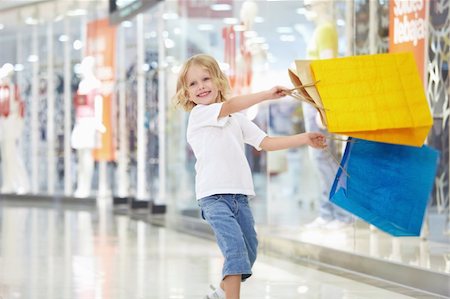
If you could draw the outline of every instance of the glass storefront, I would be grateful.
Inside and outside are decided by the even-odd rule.
[[[167,217],[202,221],[194,194],[195,158],[185,139],[188,113],[174,107],[172,98],[175,93],[178,72],[185,59],[197,53],[207,53],[216,57],[227,74],[236,94],[260,91],[276,85],[292,86],[287,72],[296,59],[306,59],[315,26],[307,17],[308,11],[302,1],[160,1],[155,6],[115,26],[118,38],[115,45],[117,78],[114,85],[113,110],[116,161],[108,163],[108,183],[114,196],[134,197],[167,205]],[[287,238],[321,245],[411,265],[449,274],[449,180],[448,133],[449,91],[448,66],[449,6],[444,6],[448,14],[437,13],[432,3],[428,45],[428,83],[426,91],[434,116],[434,126],[427,143],[441,151],[440,166],[426,220],[427,241],[393,238],[359,220],[344,229],[335,231],[309,230],[304,227],[319,215],[321,186],[317,166],[313,162],[306,147],[276,152],[259,152],[250,147],[246,147],[247,157],[252,169],[256,195],[251,202],[259,234],[274,233]],[[80,79],[77,69],[83,58],[86,40],[86,23],[106,17],[107,7],[91,5],[83,13],[68,15],[68,9],[32,24],[19,24],[13,29],[4,28],[0,33],[1,50],[0,57],[1,64],[9,62],[16,66],[16,79],[25,103],[24,129],[21,136],[20,151],[29,179],[30,194],[73,195],[77,181],[77,156],[68,139],[75,121],[73,101]],[[389,1],[355,1],[334,1],[333,14],[338,34],[338,57],[388,52]],[[247,117],[273,137],[305,132],[304,106],[296,99],[287,97],[281,100],[263,103],[245,111]],[[397,255],[404,242],[418,243],[416,251]],[[93,195],[98,189],[99,171],[97,163],[92,182]],[[423,251],[438,250],[429,261],[420,261]],[[388,250],[381,252],[370,246],[387,243]],[[337,160],[346,143],[337,142]],[[369,24],[375,24],[377,30],[370,30]]]
[[[417,250],[401,257],[398,253],[402,246],[412,240],[394,238],[359,220],[344,230],[330,231],[304,229],[305,225],[314,219],[319,213],[320,182],[316,166],[312,161],[306,148],[266,153],[247,148],[247,157],[251,166],[257,195],[250,201],[260,233],[276,233],[287,238],[331,247],[374,257],[432,269],[448,273],[448,256],[436,254],[428,262],[420,259],[424,252],[439,250],[432,242],[437,242],[448,249],[448,163],[448,125],[442,125],[442,114],[435,112],[435,123],[433,131],[440,137],[430,137],[430,144],[442,151],[440,179],[436,181],[435,192],[439,195],[430,204],[424,226],[423,239],[429,238],[430,242],[426,246],[417,238]],[[244,57],[247,50],[251,53],[252,61],[250,66],[252,70],[250,84],[244,87],[235,84],[235,92],[261,91],[275,84],[291,86],[287,72],[295,59],[306,59],[308,43],[314,30],[314,24],[306,19],[304,6],[297,1],[277,1],[256,2],[254,21],[251,28],[241,35],[239,31],[242,18],[243,1],[229,1],[230,10],[217,12],[207,9],[198,9],[204,13],[194,13],[189,1],[174,10],[167,10],[173,19],[166,19],[167,29],[182,24],[179,38],[172,39],[170,31],[167,38],[176,43],[166,51],[170,57],[170,71],[167,77],[168,97],[174,94],[177,69],[186,57],[203,52],[210,53],[223,63],[230,76],[230,81],[237,80],[233,75],[233,66],[226,62],[230,55],[227,40],[230,27],[236,30],[233,41],[236,69],[243,72],[247,66]],[[339,37],[339,56],[384,53],[389,51],[389,1],[353,1],[335,1],[334,11]],[[187,119],[186,113],[168,107],[167,128],[167,186],[168,196],[171,200],[169,208],[175,210],[175,215],[181,217],[187,216],[201,221],[199,211],[194,199],[194,157],[184,138]],[[288,98],[278,102],[264,103],[244,113],[271,135],[283,135],[299,133],[305,130],[302,106],[296,99]],[[433,111],[449,110],[448,103],[443,103],[448,97],[448,81],[445,61],[437,62],[439,58],[448,56],[448,48],[439,50],[447,52],[435,54],[437,41],[445,35],[449,25],[441,20],[441,27],[433,29],[435,36],[430,45],[430,56],[436,68],[442,67],[441,76],[432,84],[439,87],[440,94],[432,94],[429,87],[429,100],[433,103],[440,100]],[[375,30],[369,30],[370,9],[376,10]],[[376,243],[387,245],[391,253],[378,251]],[[346,145],[338,142],[337,147],[341,149]],[[348,31],[352,34],[349,41]],[[350,8],[351,16],[347,16]]]

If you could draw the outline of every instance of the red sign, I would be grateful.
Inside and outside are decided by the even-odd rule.
[[[426,5],[425,0],[412,0],[408,1],[400,0],[390,1],[389,13],[390,15],[389,52],[393,53],[398,52],[404,52],[408,51],[414,53],[415,58],[422,81],[424,81],[425,53],[425,39],[427,30],[426,21]]]
[[[115,60],[115,50],[116,27],[110,26],[107,19],[103,19],[88,23],[87,30],[87,42],[85,56],[94,56],[96,63],[96,76],[102,83],[101,94],[103,98],[103,123],[106,128],[106,132],[102,134],[102,142],[101,148],[94,150],[94,156],[96,160],[111,161],[115,159],[115,149],[113,140],[112,109],[112,96],[114,88]]]

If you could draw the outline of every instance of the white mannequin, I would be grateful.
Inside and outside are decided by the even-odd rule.
[[[0,152],[2,159],[2,180],[1,193],[10,193],[23,194],[29,192],[29,180],[22,160],[20,154],[19,146],[24,122],[24,104],[21,100],[17,86],[13,83],[14,68],[12,64],[7,63],[3,65],[0,71],[0,130],[1,134],[0,139]]]
[[[89,196],[91,192],[91,186],[94,164],[94,158],[91,150],[100,147],[100,137],[99,133],[104,133],[106,130],[102,122],[102,99],[100,92],[101,82],[94,76],[95,62],[93,57],[89,56],[84,58],[81,64],[81,71],[82,79],[79,85],[75,104],[76,106],[76,119],[74,128],[71,137],[71,147],[77,150],[78,165],[77,178],[77,186],[74,197],[84,198]]]
[[[338,229],[347,227],[352,221],[351,216],[342,209],[332,203],[328,200],[328,196],[337,171],[337,165],[332,156],[337,157],[338,155],[337,146],[333,140],[328,140],[328,151],[308,150],[317,170],[320,186],[319,203],[320,201],[319,216],[314,221],[306,225],[307,228],[315,228]],[[305,6],[307,10],[306,18],[315,23],[315,30],[307,48],[308,60],[336,58],[338,53],[338,35],[333,15],[333,1],[325,0],[305,0]],[[306,131],[319,131],[325,134],[329,134],[321,121],[320,115],[317,109],[308,104],[302,103]]]
[[[245,30],[252,30],[253,25],[258,12],[258,7],[255,1],[253,0],[247,0],[243,2],[240,12],[240,17],[241,21],[245,28]]]

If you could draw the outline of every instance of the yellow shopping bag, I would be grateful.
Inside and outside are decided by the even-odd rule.
[[[289,75],[297,93],[293,94],[301,97],[312,104],[319,110],[322,120],[329,132],[374,141],[415,146],[422,146],[432,125],[433,121],[429,107],[412,53],[395,53],[393,54],[380,54],[311,61],[296,60],[296,70],[289,70]]]

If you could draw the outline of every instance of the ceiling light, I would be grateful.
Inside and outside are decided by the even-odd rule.
[[[289,34],[293,32],[292,28],[290,27],[277,27],[276,31],[281,34]]]
[[[54,22],[58,22],[64,19],[64,16],[62,15],[58,15],[54,18]]]
[[[216,11],[230,11],[232,7],[231,6],[230,4],[222,4],[218,3],[220,4],[213,4],[210,6],[211,10]]]
[[[72,9],[74,10],[69,10],[67,13],[68,16],[82,16],[87,14],[86,10],[82,9]]]
[[[63,34],[64,35],[60,35],[58,39],[60,42],[67,42],[69,40],[68,36]]]
[[[38,20],[35,18],[31,17],[27,17],[25,20],[25,23],[28,25],[34,25],[38,24]]]
[[[296,39],[294,35],[284,34],[280,36],[280,40],[284,42],[294,42]]]
[[[30,62],[37,62],[39,59],[40,58],[36,55],[29,55],[27,61]]]
[[[16,64],[14,65],[14,69],[17,73],[19,71],[23,71],[24,69],[24,65],[22,64]]]
[[[214,26],[210,24],[201,24],[197,26],[197,29],[201,31],[212,31],[214,28]]]
[[[130,21],[124,21],[120,24],[125,28],[129,28],[133,27],[133,23]]]
[[[254,18],[254,22],[257,23],[264,23],[265,21],[265,19],[263,17],[257,16]]]
[[[174,20],[179,19],[179,17],[177,13],[170,12],[168,13],[164,13],[162,16],[163,19],[166,20]]]
[[[73,47],[75,50],[79,50],[83,47],[83,43],[79,40],[75,40],[73,43]]]
[[[168,38],[167,37],[164,41],[165,48],[169,49],[174,47],[175,46],[175,42],[172,40]]]

